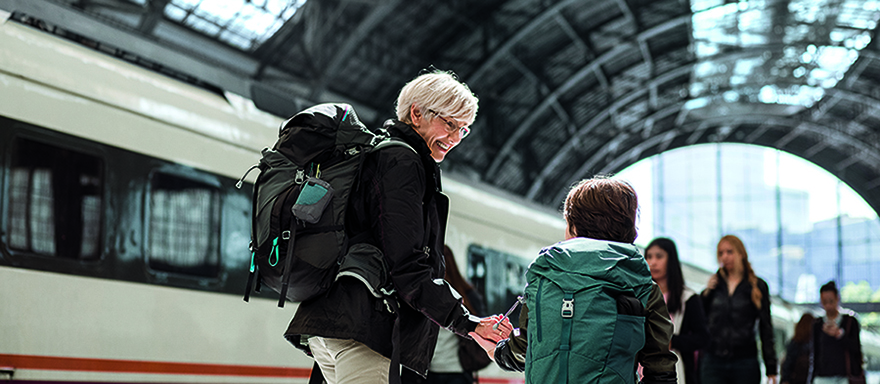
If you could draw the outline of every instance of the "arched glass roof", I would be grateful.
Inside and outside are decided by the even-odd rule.
[[[455,71],[482,100],[472,134],[441,164],[445,171],[481,181],[547,206],[557,207],[573,181],[599,173],[613,173],[639,160],[680,147],[708,143],[740,143],[767,146],[800,156],[837,176],[861,195],[875,211],[880,211],[880,57],[880,45],[876,37],[880,0],[504,0],[435,2],[320,0],[0,0],[0,8],[59,34],[116,55],[213,89],[250,98],[259,108],[285,117],[316,102],[350,102],[367,125],[376,126],[390,116],[400,86],[430,66]]]
[[[742,99],[752,103],[779,104],[788,115],[812,106],[825,96],[825,89],[835,87],[859,57],[859,52],[870,44],[880,13],[880,0],[837,0],[752,1],[692,0],[693,47],[697,61],[690,87],[691,99],[685,107],[692,109],[709,107],[720,108],[715,103],[737,103]]]
[[[162,12],[169,19],[182,24],[207,36],[220,40],[245,51],[251,51],[257,48],[281,28],[307,0],[290,0],[170,0],[165,6]],[[143,0],[139,2],[145,4]]]

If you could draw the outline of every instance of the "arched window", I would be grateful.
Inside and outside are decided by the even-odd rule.
[[[641,209],[638,244],[645,245],[654,237],[670,237],[676,242],[682,261],[713,271],[717,269],[716,248],[718,240],[725,234],[735,234],[744,241],[751,263],[757,274],[767,281],[773,294],[793,302],[814,303],[819,299],[818,288],[827,281],[835,280],[842,289],[843,301],[873,301],[868,298],[847,298],[847,287],[880,291],[880,244],[880,221],[875,211],[852,189],[833,175],[813,164],[793,155],[770,148],[738,144],[707,144],[675,149],[643,160],[621,171],[616,177],[631,181],[639,194]]]

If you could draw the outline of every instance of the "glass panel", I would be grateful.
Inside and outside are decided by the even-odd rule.
[[[526,284],[525,275],[528,268],[529,261],[523,260],[517,256],[479,246],[471,245],[468,249],[468,259],[467,278],[486,301],[486,310],[492,314],[501,314],[506,313],[516,300],[518,296],[523,294],[523,290]],[[519,306],[510,316],[514,325],[519,317]]]
[[[224,1],[190,0],[172,0],[165,6],[164,13],[169,19],[183,24],[208,36],[216,38],[240,49],[246,51],[254,50],[279,30],[284,23],[291,18],[300,7],[305,4],[305,0],[228,0]]]
[[[28,237],[27,212],[28,190],[30,174],[27,169],[17,169],[12,169],[10,179],[10,185],[9,224],[9,235],[10,247],[14,249],[28,249]]]
[[[652,184],[635,184],[642,205],[653,204],[651,221],[642,220],[641,226],[654,228],[651,237],[638,237],[636,243],[644,246],[655,237],[670,237],[676,242],[683,262],[712,271],[717,268],[715,253],[718,239],[724,234],[733,234],[742,238],[754,271],[769,284],[771,292],[794,302],[817,303],[819,286],[834,279],[840,287],[859,284],[863,281],[875,291],[880,291],[880,260],[874,256],[880,252],[880,222],[875,211],[856,193],[830,173],[802,159],[774,149],[737,144],[707,144],[672,150],[644,160],[620,172],[616,177],[626,179],[646,174],[645,167],[650,168]],[[706,282],[692,282],[700,286]]]
[[[53,201],[51,178],[51,171],[46,169],[34,169],[32,175],[33,175],[31,187],[30,200],[30,214],[27,221],[30,223],[31,242],[32,250],[38,253],[51,255],[55,255],[55,239],[53,213]]]
[[[871,41],[879,16],[880,0],[793,0],[783,3],[768,1],[691,0],[694,52],[699,62],[695,67],[691,88],[693,98],[710,97],[717,101],[699,107],[714,108],[743,101],[801,107],[810,107],[825,96],[825,89],[834,87]],[[826,43],[817,46],[817,41]]]
[[[26,139],[18,139],[14,142],[10,178],[9,241],[10,248],[42,255],[81,259],[94,259],[100,256],[102,231],[103,161],[97,157]]]
[[[162,173],[154,175],[150,195],[149,236],[148,247],[149,263],[151,267],[157,270],[205,276],[216,276],[219,262],[219,239],[216,232],[219,227],[219,193],[217,189],[194,181]]]

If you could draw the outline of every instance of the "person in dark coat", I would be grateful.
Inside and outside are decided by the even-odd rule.
[[[364,284],[355,278],[343,276],[332,285],[326,295],[300,304],[285,334],[287,340],[313,357],[328,384],[398,382],[391,358],[399,355],[401,365],[422,376],[426,375],[441,326],[463,337],[474,331],[484,337],[501,340],[512,330],[509,322],[493,331],[494,320],[474,317],[465,307],[459,294],[443,279],[445,267],[442,254],[449,200],[441,191],[440,171],[437,163],[468,134],[477,112],[477,97],[451,73],[435,71],[418,76],[401,89],[397,102],[397,119],[387,120],[383,127],[394,140],[401,140],[413,148],[394,145],[368,155],[350,199],[346,228],[351,238],[367,233],[365,242],[381,249],[394,290],[398,310],[381,298],[374,297]]]
[[[401,374],[402,384],[477,384],[476,371],[491,364],[491,360],[476,342],[456,336],[452,333],[441,330],[427,377],[423,378],[411,370],[406,370]],[[470,312],[477,315],[484,315],[485,308],[482,296],[466,279],[459,270],[453,253],[447,245],[443,252],[446,265],[446,273],[444,279],[450,283],[455,290],[463,295],[463,302]]]
[[[822,306],[826,315],[816,320],[813,326],[813,339],[815,355],[814,362],[814,384],[827,384],[848,383],[847,375],[860,376],[864,374],[862,367],[862,356],[860,340],[860,326],[853,312],[843,313],[839,306],[840,298],[835,282],[831,281],[820,288],[820,297]],[[850,366],[845,365],[848,357]]]
[[[653,280],[657,283],[663,294],[674,328],[671,344],[671,348],[678,354],[680,364],[675,367],[678,377],[678,384],[697,384],[696,367],[696,351],[706,346],[709,339],[709,333],[705,314],[700,296],[694,291],[685,285],[680,261],[675,243],[670,238],[656,238],[649,243],[645,251],[645,259],[649,266]]]
[[[755,332],[756,321],[761,341],[761,349],[768,384],[776,384],[778,368],[770,306],[770,298],[768,285],[764,280],[756,276],[748,260],[748,256],[743,242],[735,235],[726,235],[720,239],[717,248],[717,257],[721,268],[709,278],[706,289],[702,292],[703,304],[707,315],[710,338],[708,347],[700,352],[699,359],[700,384],[757,384],[761,382],[761,372],[757,355],[758,350]]]
[[[803,315],[795,327],[794,334],[786,348],[786,353],[780,368],[780,378],[781,384],[808,384],[812,382],[812,378],[814,357],[812,341],[812,329],[815,318],[808,313]]]

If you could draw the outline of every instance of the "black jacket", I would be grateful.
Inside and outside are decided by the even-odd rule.
[[[850,368],[853,375],[862,375],[862,355],[860,341],[860,326],[856,318],[851,315],[840,314],[840,322],[839,327],[844,330],[844,335],[839,339],[827,335],[822,329],[826,317],[818,318],[813,325],[813,337],[815,356],[815,377],[846,376],[846,352],[850,354]]]
[[[679,334],[672,336],[671,343],[671,347],[680,353],[685,369],[684,375],[687,383],[696,383],[696,375],[695,352],[708,344],[709,337],[709,333],[700,295],[694,294],[688,298],[684,306],[685,310],[683,316],[680,329]]]
[[[346,221],[350,236],[368,232],[367,241],[383,251],[400,309],[400,348],[401,364],[424,376],[428,369],[441,325],[464,337],[478,325],[479,319],[470,315],[450,285],[443,280],[445,265],[442,253],[449,198],[441,193],[440,172],[425,141],[410,126],[390,119],[384,126],[392,136],[409,144],[418,154],[403,146],[392,146],[370,154],[365,160],[357,187],[352,193]],[[392,354],[392,330],[395,317],[381,299],[375,299],[361,282],[349,277],[342,277],[330,289],[326,295],[300,304],[285,334],[286,338],[297,347],[309,352],[306,337],[311,336],[356,340],[388,358]]]
[[[813,360],[812,341],[802,342],[790,341],[786,348],[786,353],[780,368],[780,383],[797,384],[807,384],[812,382],[812,366]]]
[[[762,296],[760,311],[754,304],[751,299],[752,286],[748,279],[743,279],[735,289],[733,295],[728,295],[728,288],[726,280],[719,275],[717,287],[713,290],[707,290],[702,293],[704,307],[707,316],[710,339],[707,352],[719,358],[726,359],[735,359],[753,357],[757,358],[757,344],[755,336],[755,325],[757,321],[762,345],[762,355],[766,370],[765,375],[776,375],[778,371],[771,315],[768,284],[758,277],[757,284]]]

